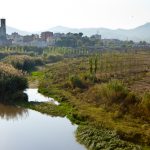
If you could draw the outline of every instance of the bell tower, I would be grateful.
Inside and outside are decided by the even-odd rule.
[[[1,24],[0,29],[0,38],[5,39],[6,39],[6,20],[4,19],[0,19],[0,26]]]

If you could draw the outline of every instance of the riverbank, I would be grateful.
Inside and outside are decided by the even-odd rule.
[[[65,117],[66,116],[70,121],[71,119],[72,123],[78,124],[78,127],[76,133],[76,137],[78,142],[85,145],[87,149],[91,150],[104,149],[119,149],[117,148],[124,150],[141,150],[141,147],[131,143],[121,140],[117,134],[117,132],[109,129],[107,128],[102,124],[100,124],[90,123],[87,117],[85,116],[79,115],[77,111],[73,107],[68,105],[68,104],[63,102],[59,105],[54,105],[53,103],[49,102],[30,102],[28,103],[23,103],[19,104],[20,106],[38,111],[42,113],[47,114],[51,116],[57,117],[57,116],[61,117]]]
[[[118,145],[115,138],[114,140],[110,140],[113,139],[111,135],[112,133],[119,138],[117,139],[126,143],[121,146],[117,148],[126,149],[132,149],[136,147],[136,149],[140,149],[139,147],[134,145],[134,144],[143,145],[149,145],[150,138],[149,129],[150,128],[148,119],[147,122],[144,118],[134,117],[129,112],[124,114],[120,114],[119,110],[120,104],[112,103],[111,107],[107,107],[107,108],[100,104],[95,101],[101,97],[94,97],[97,92],[97,87],[99,92],[102,83],[97,83],[89,82],[85,84],[82,80],[76,83],[83,85],[88,85],[88,87],[83,88],[77,87],[73,87],[70,79],[71,77],[70,72],[73,74],[78,74],[78,76],[83,76],[83,70],[87,70],[85,66],[81,65],[82,60],[73,60],[65,62],[65,61],[51,65],[45,68],[47,69],[41,71],[32,73],[31,80],[40,79],[39,90],[42,94],[52,97],[60,102],[60,106],[55,106],[51,104],[45,104],[41,103],[36,104],[30,103],[30,106],[26,106],[35,110],[51,115],[55,115],[66,116],[74,123],[79,124],[79,130],[77,130],[77,138],[79,142],[86,145],[87,148],[95,150],[96,148],[103,149],[107,147],[100,148],[101,144],[99,144],[99,140],[95,140],[93,144],[93,138],[98,137],[105,143],[107,141],[107,146]],[[128,100],[136,100],[136,96],[130,92],[126,93],[126,88],[122,88],[123,92],[128,95],[129,94],[131,98],[128,98]],[[101,137],[97,131],[102,131],[100,130],[106,131],[110,131],[110,135],[106,133],[106,138]],[[93,131],[90,135],[92,136],[87,136],[91,131],[86,129],[92,126]],[[129,105],[132,105],[131,109],[135,107],[129,101]],[[80,129],[80,125],[84,125],[84,127]],[[81,138],[80,133],[83,135],[83,139]],[[85,142],[87,138],[88,142]],[[131,144],[128,142],[135,143]],[[113,111],[116,109],[118,111]],[[147,150],[150,148],[148,146]],[[108,141],[112,141],[109,143]],[[96,145],[100,145],[97,147]]]

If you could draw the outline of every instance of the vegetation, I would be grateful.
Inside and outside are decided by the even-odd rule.
[[[40,58],[34,58],[30,56],[24,55],[11,55],[13,56],[8,56],[4,58],[3,62],[10,64],[16,68],[17,69],[25,71],[30,71],[34,69],[35,67],[35,66],[39,65],[43,65],[43,60]]]
[[[75,48],[77,47],[92,46],[98,46],[96,45],[102,46],[103,44],[104,43],[100,40],[101,38],[101,37],[100,35],[97,39],[95,36],[93,36],[90,38],[86,36],[83,36],[83,33],[67,33],[66,36],[62,36],[60,39],[56,40],[56,41],[55,45],[58,46],[67,47],[71,47]]]
[[[149,121],[150,123],[149,111],[149,92],[145,93],[142,90],[136,94],[136,90],[132,86],[138,81],[144,79],[149,78],[149,59],[145,52],[136,53],[132,54],[128,53],[118,53],[118,51],[115,55],[111,53],[105,53],[101,55],[87,57],[87,58],[70,59],[64,60],[55,64],[47,66],[41,79],[39,87],[39,91],[46,95],[51,96],[57,99],[62,103],[66,103],[69,104],[69,107],[73,108],[71,114],[67,116],[74,122],[87,126],[83,126],[82,130],[77,131],[78,135],[82,134],[83,130],[90,132],[86,129],[91,126],[91,122],[93,122],[92,128],[100,131],[100,128],[97,129],[97,125],[103,124],[103,128],[102,130],[106,129],[110,131],[115,132],[120,140],[130,141],[130,142],[149,145],[150,138],[149,127],[150,129]],[[82,139],[77,136],[78,140],[89,147]],[[92,69],[90,69],[91,65],[89,59],[92,59]],[[129,61],[132,55],[133,61]],[[123,71],[121,64],[124,64]],[[139,60],[137,65],[135,61]],[[109,64],[112,64],[111,69]],[[86,135],[85,138],[89,138]],[[92,136],[91,140],[94,138]],[[98,142],[94,144],[98,144]],[[95,70],[96,65],[96,72]]]
[[[117,150],[140,150],[141,148],[130,143],[120,140],[117,134],[113,131],[111,131],[101,127],[97,128],[93,126],[89,126],[83,125],[85,126],[79,126],[76,132],[76,134],[78,141],[84,144],[90,150],[104,150],[108,149]]]
[[[21,98],[17,96],[27,87],[27,82],[23,75],[22,71],[31,71],[35,66],[44,64],[45,69],[40,68],[36,72],[32,72],[28,77],[29,83],[38,80],[39,84],[39,91],[46,95],[54,98],[60,102],[59,106],[49,103],[37,103],[33,102],[27,103],[23,103],[17,102],[19,105],[39,111],[54,116],[66,116],[74,123],[79,125],[76,135],[79,142],[85,145],[89,149],[93,150],[100,149],[142,149],[137,145],[150,145],[150,98],[150,56],[149,51],[129,51],[125,50],[124,52],[114,51],[93,51],[85,48],[77,49],[61,47],[61,48],[55,47],[41,48],[37,49],[33,47],[14,47],[12,48],[3,48],[1,51],[0,58],[4,61],[0,65],[0,99],[6,102],[9,98],[21,100]],[[69,35],[78,40],[79,46],[82,35]],[[70,46],[75,48],[77,43],[69,43],[70,44],[76,44]],[[63,41],[56,41],[60,44]]]
[[[46,58],[47,62],[46,60],[47,63],[52,63],[63,60],[63,56],[58,54],[49,54]]]
[[[28,84],[27,86],[27,81],[23,76],[22,72],[17,70],[12,66],[8,64],[0,63],[0,101],[5,103],[12,102],[16,100],[23,100],[25,99],[25,95],[23,94],[23,90],[27,88]]]
[[[40,112],[46,114],[48,114],[52,116],[56,116],[65,117],[66,113],[66,108],[62,105],[60,105],[58,106],[50,102],[44,102],[46,103],[42,102],[29,102],[25,103],[16,103],[19,105],[23,107],[29,108]]]

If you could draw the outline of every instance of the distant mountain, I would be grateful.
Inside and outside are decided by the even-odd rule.
[[[97,34],[97,33],[102,35],[102,38],[107,39],[115,39],[126,40],[141,41],[146,40],[144,41],[150,42],[150,23],[147,23],[143,25],[136,28],[127,30],[123,29],[118,29],[114,30],[105,28],[78,28],[80,29],[74,28],[70,28],[61,26],[57,26],[53,28],[48,29],[47,31],[51,31],[55,33],[59,33],[57,32],[64,33],[69,33],[67,32],[77,33],[82,32],[84,35],[89,36],[94,35],[92,34]],[[22,31],[11,27],[7,27],[7,34],[10,34],[14,32],[17,32],[22,35],[26,35],[31,34],[30,32]],[[43,31],[41,31],[35,32],[39,34]]]
[[[136,28],[127,30],[123,29],[118,29],[114,30],[105,28],[82,28],[78,29],[74,28],[69,28],[61,26],[53,27],[55,28],[50,28],[49,31],[53,31],[54,33],[58,32],[65,33],[71,32],[76,33],[82,32],[85,35],[90,36],[94,34],[98,34],[97,33],[102,35],[102,38],[109,39],[114,39],[127,40],[140,41],[144,40],[148,42],[150,42],[150,23],[147,23],[143,25]]]
[[[11,33],[16,32],[20,34],[21,35],[30,35],[32,33],[24,31],[11,27],[7,26],[6,28],[7,34],[13,34]]]

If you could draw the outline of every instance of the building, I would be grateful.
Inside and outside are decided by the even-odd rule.
[[[11,34],[11,38],[14,39],[20,38],[20,35],[16,32],[15,32]]]
[[[0,19],[0,45],[4,45],[6,41],[6,30],[5,19]]]
[[[33,39],[34,40],[38,40],[40,38],[38,34],[33,34],[31,35]]]
[[[0,19],[0,39],[5,39],[6,41],[6,30],[5,19]]]
[[[9,39],[12,39],[13,43],[17,43],[18,42],[23,41],[23,36],[22,36],[16,32],[12,33],[10,36],[9,34]]]
[[[23,36],[23,40],[24,44],[26,42],[32,42],[33,40],[33,36],[31,35],[25,35],[27,36]]]
[[[11,40],[7,40],[6,33],[6,20],[4,19],[0,19],[0,44],[1,46],[10,45],[11,44]]]
[[[53,32],[52,32],[46,31],[48,32],[42,32],[41,35],[41,39],[44,41],[49,41],[52,37],[53,39]]]
[[[93,35],[90,37],[98,40],[101,40],[102,39],[101,35],[97,34]]]

